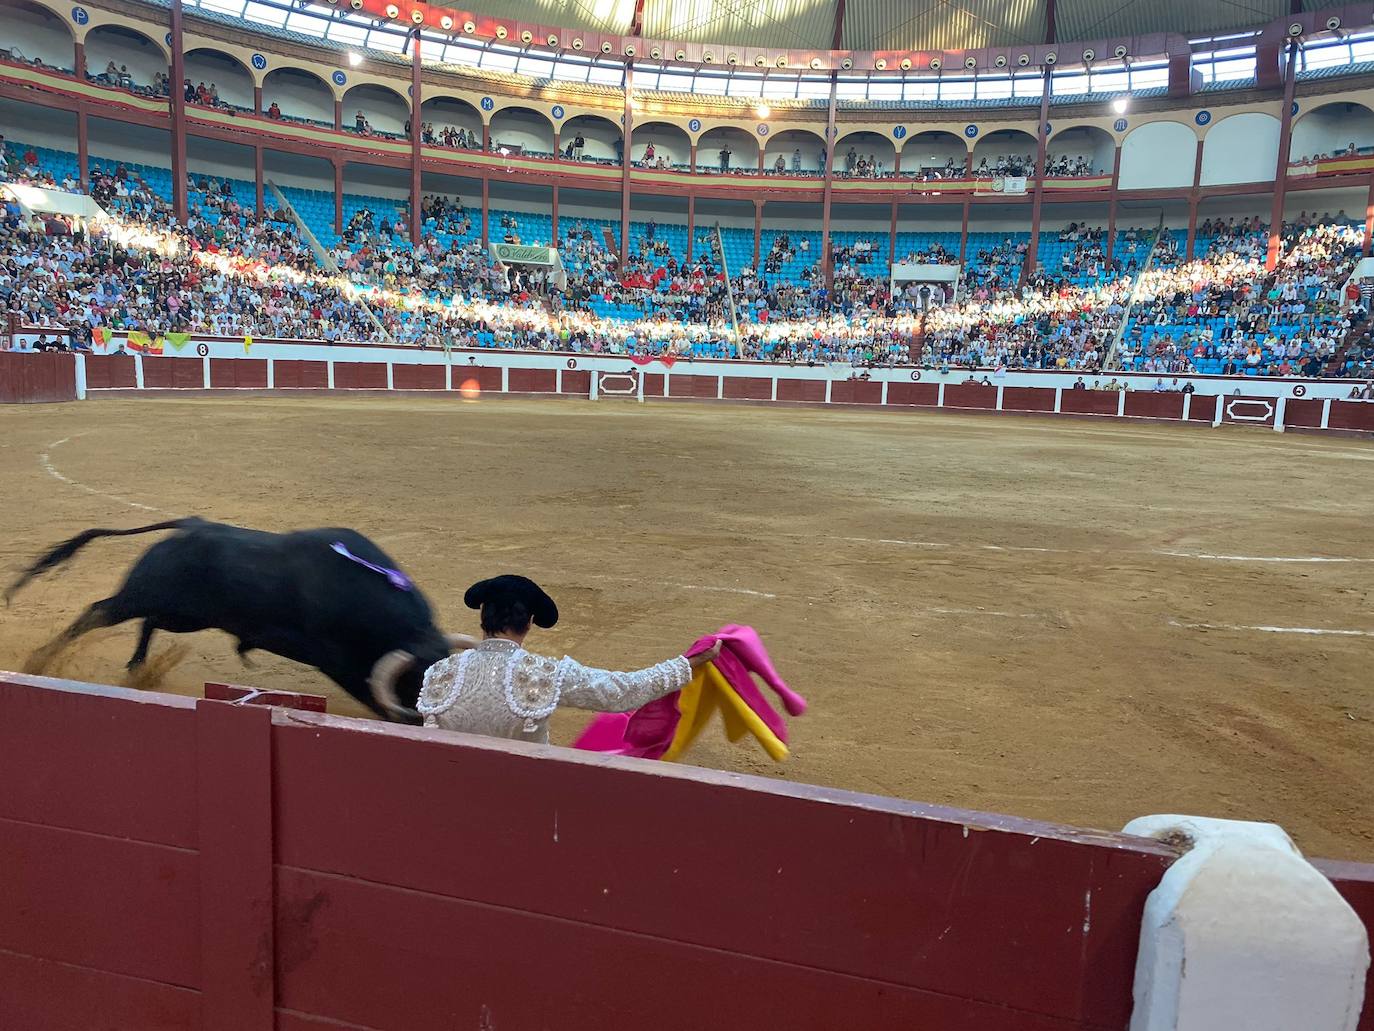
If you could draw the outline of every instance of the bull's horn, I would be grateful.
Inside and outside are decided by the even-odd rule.
[[[415,659],[411,653],[401,650],[393,650],[380,657],[372,668],[368,681],[374,702],[386,712],[400,719],[410,722],[418,720],[418,714],[400,703],[395,691],[395,683],[398,677],[414,663]]]
[[[454,652],[472,649],[476,648],[479,643],[477,639],[468,635],[460,634],[445,634],[450,651]]]

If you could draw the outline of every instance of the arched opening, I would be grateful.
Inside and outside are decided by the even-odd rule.
[[[698,141],[696,172],[703,173],[756,172],[759,151],[757,142],[753,135],[737,127],[715,127],[702,134]]]
[[[375,84],[365,83],[350,88],[343,96],[343,127],[362,135],[404,138],[406,124],[409,118],[409,105],[401,95],[390,88]]]
[[[1280,123],[1278,117],[1260,112],[1244,112],[1220,120],[1210,127],[1204,139],[1200,184],[1209,185],[1273,181],[1279,150]]]
[[[431,98],[423,101],[421,109],[422,131],[425,143],[429,145],[480,151],[482,143],[481,115],[473,105],[455,98],[445,96]]]
[[[42,107],[18,100],[0,98],[0,132],[5,136],[7,158],[25,167],[32,156],[40,177],[50,175],[58,185],[68,179],[75,181],[78,176],[76,149],[77,113]]]
[[[1191,187],[1198,138],[1190,126],[1176,121],[1157,121],[1143,124],[1129,133],[1122,143],[1122,156],[1118,185],[1122,190],[1184,188]]]
[[[963,137],[948,131],[930,130],[914,134],[908,138],[902,150],[902,176],[925,180],[946,179],[961,179],[965,176],[968,148]]]
[[[88,75],[97,81],[147,95],[165,95],[168,66],[165,51],[149,37],[133,29],[116,25],[103,25],[90,30],[84,43]]]
[[[832,175],[843,178],[883,178],[891,175],[895,161],[895,146],[886,136],[872,132],[852,132],[840,138],[835,148]]]
[[[804,130],[786,130],[769,136],[766,140],[764,158],[765,171],[775,174],[784,174],[798,176],[819,176],[823,174],[825,151],[824,139],[818,134]],[[779,158],[783,162],[781,170],[778,164]]]
[[[973,170],[975,178],[990,178],[998,175],[1033,176],[1037,143],[1031,133],[1021,130],[1002,129],[990,132],[978,139],[973,150]]]
[[[634,125],[632,137],[632,162],[639,167],[666,169],[690,169],[690,138],[685,130],[671,123],[651,121]]]
[[[224,107],[249,112],[254,112],[254,84],[250,72],[239,60],[223,52],[208,48],[199,48],[187,52],[185,56],[185,74],[196,91],[196,102],[208,106]]]
[[[5,6],[4,44],[0,49],[0,57],[18,63],[66,72],[73,72],[74,56],[74,39],[67,23],[45,7],[16,0]]]
[[[311,72],[297,68],[287,67],[270,70],[263,79],[264,113],[269,117],[302,122],[330,127],[334,125],[334,102],[333,93],[323,79]]]
[[[491,117],[489,134],[493,149],[498,150],[503,148],[514,154],[548,157],[553,155],[553,127],[545,115],[535,110],[517,107],[507,107],[496,111]]]
[[[1110,176],[1114,161],[1115,142],[1111,134],[1100,128],[1091,126],[1073,126],[1054,132],[1047,144],[1046,163],[1046,176],[1057,178],[1082,178],[1100,176]]]
[[[621,164],[623,150],[623,137],[620,126],[608,119],[594,116],[583,115],[568,119],[560,129],[560,158],[604,164]]]
[[[1299,164],[1327,158],[1374,154],[1374,111],[1360,103],[1339,101],[1320,105],[1300,114],[1293,124],[1288,161]]]
[[[346,162],[343,171],[343,216],[346,227],[362,212],[369,212],[373,215],[372,225],[378,231],[382,231],[384,222],[388,228],[408,225],[410,174],[406,169],[355,162]]]
[[[252,210],[257,206],[253,147],[210,138],[192,137],[189,142],[187,168],[191,183],[190,203],[193,208],[203,203],[209,194],[229,195],[245,209]],[[269,190],[265,195],[265,206],[274,206],[274,199]]]
[[[101,171],[112,174],[122,164],[129,179],[140,183],[169,203],[174,195],[170,166],[170,133],[163,129],[90,116],[88,120],[88,141],[91,173],[94,177]]]

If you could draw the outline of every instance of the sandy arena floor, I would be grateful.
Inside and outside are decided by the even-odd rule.
[[[679,650],[700,632],[731,620],[757,625],[787,678],[813,705],[794,725],[792,760],[776,768],[756,750],[710,739],[691,756],[699,764],[1110,829],[1139,814],[1177,812],[1280,822],[1310,854],[1374,860],[1374,599],[1374,445],[1268,432],[987,417],[578,402],[262,398],[112,401],[0,409],[0,480],[4,485],[3,580],[42,549],[88,526],[132,526],[186,513],[269,529],[346,524],[371,535],[423,584],[448,630],[476,629],[460,595],[474,579],[515,570],[540,580],[564,611],[559,628],[531,636],[532,647],[614,667],[650,663]],[[14,668],[88,603],[107,595],[151,537],[100,542],[0,610],[0,668]],[[193,694],[207,678],[328,693],[333,712],[361,711],[319,675],[265,654],[245,671],[222,634],[183,637],[192,650],[165,686]],[[87,639],[60,671],[75,678],[118,683],[136,637],[133,623]],[[555,726],[565,742],[586,717],[574,712]],[[1259,627],[1341,630],[1344,634],[1281,633]]]

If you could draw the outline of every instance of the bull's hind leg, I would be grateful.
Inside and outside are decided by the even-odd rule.
[[[156,629],[151,620],[145,619],[142,624],[139,637],[135,651],[126,665],[126,670],[132,670],[143,664],[146,660],[152,636]]]
[[[132,617],[122,609],[117,595],[92,604],[65,630],[50,641],[31,653],[24,666],[23,672],[36,675],[42,675],[57,657],[78,638],[90,631],[116,625]]]

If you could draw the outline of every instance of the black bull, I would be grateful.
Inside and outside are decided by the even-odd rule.
[[[160,630],[178,634],[217,628],[237,638],[240,657],[257,648],[314,667],[375,712],[389,718],[412,719],[425,668],[450,653],[450,640],[435,626],[429,604],[421,591],[403,576],[389,577],[385,571],[398,571],[394,561],[366,537],[350,529],[320,528],[279,534],[210,522],[191,517],[125,530],[92,529],[67,540],[36,560],[6,591],[5,601],[32,578],[66,562],[93,539],[173,529],[179,531],[149,548],[132,567],[116,594],[91,605],[41,653],[46,660],[86,632],[141,618],[140,638],[127,667],[133,671],[145,661],[152,635]],[[396,675],[393,698],[377,699],[370,680],[379,660],[399,650],[415,658]],[[337,552],[340,544],[353,559]]]

